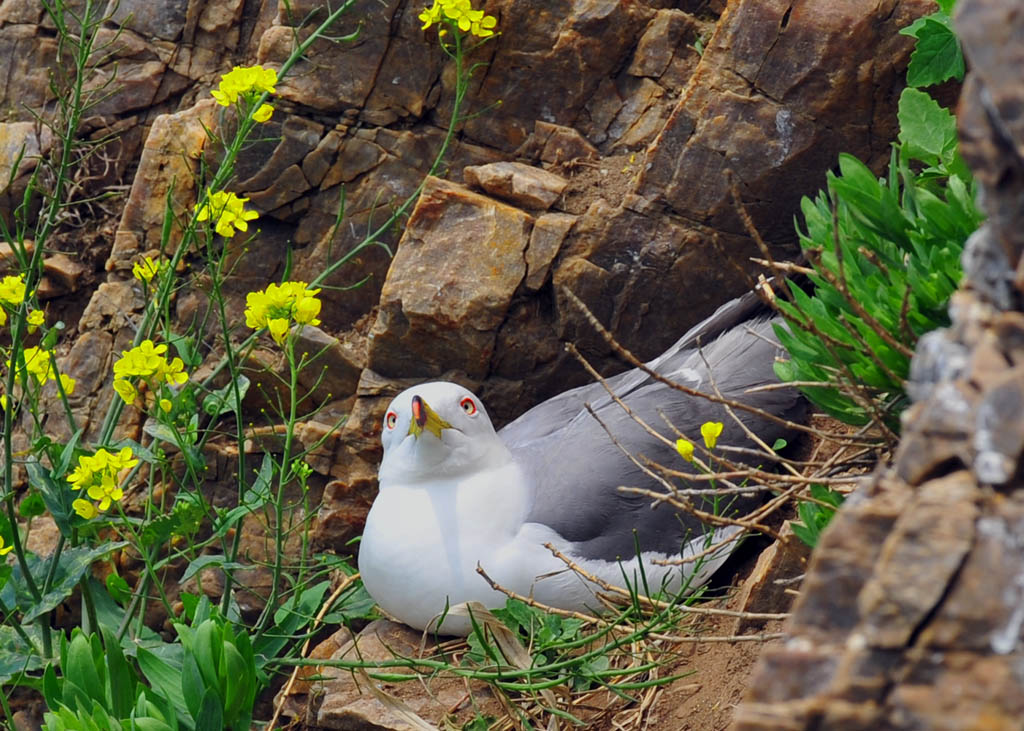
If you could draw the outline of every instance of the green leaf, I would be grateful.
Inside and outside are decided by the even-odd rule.
[[[63,480],[59,482],[54,479],[49,470],[35,459],[30,459],[25,464],[30,485],[38,491],[46,505],[62,535],[66,538],[72,538],[72,517],[75,515],[71,506],[74,498],[69,483]]]
[[[138,679],[133,669],[127,661],[115,633],[107,628],[101,628],[104,646],[106,650],[106,668],[107,672],[110,708],[115,718],[122,719],[127,718],[135,702],[137,693]]]
[[[28,591],[20,566],[16,564],[12,569],[11,581],[0,590],[0,597],[8,607],[16,607],[23,612],[22,622],[29,623],[54,608],[72,593],[80,580],[86,575],[94,561],[126,545],[126,541],[103,544],[96,547],[65,548],[60,555],[50,590],[44,594],[38,602],[34,598]],[[41,559],[33,554],[27,554],[26,560],[30,571],[34,577],[43,577],[49,569],[49,559]]]
[[[131,590],[130,586],[126,580],[112,571],[105,579],[105,585],[110,596],[120,605],[125,606],[131,598]]]
[[[899,139],[909,158],[932,164],[939,161],[952,159],[951,151],[955,150],[957,138],[955,117],[946,109],[942,107],[928,94],[917,89],[907,88],[902,92],[898,106],[898,116],[901,128]]]
[[[27,644],[24,640],[10,625],[0,625],[0,683],[5,683],[21,673],[36,671],[48,665],[31,645]],[[26,634],[31,635],[30,628],[25,628]],[[45,692],[45,674],[44,676],[44,694]],[[12,619],[8,622],[16,621]]]
[[[178,446],[179,442],[179,438],[175,430],[165,424],[150,420],[143,427],[143,431],[148,434],[159,440],[173,445]],[[184,443],[184,438],[181,442]]]
[[[221,700],[212,687],[207,689],[202,699],[199,710],[195,717],[196,729],[221,729],[225,728]]]
[[[90,638],[76,628],[67,653],[67,660],[62,669],[66,679],[73,679],[75,683],[80,686],[90,699],[102,703],[106,702],[105,683],[105,669],[102,665],[98,668],[94,663]]]
[[[45,501],[39,491],[30,489],[18,505],[18,513],[20,517],[28,519],[42,515],[48,510]]]
[[[962,82],[966,70],[964,58],[959,41],[951,28],[932,19],[926,19],[925,27],[911,56],[907,74],[907,84],[913,87],[925,87],[938,84],[952,78]]]
[[[215,418],[226,413],[233,413],[235,409],[235,401],[234,386],[231,382],[209,394],[203,399],[203,410],[209,415]],[[251,381],[245,375],[239,375],[237,381],[239,404],[247,392]]]
[[[177,712],[179,721],[183,722],[189,729],[194,729],[195,725],[191,721],[192,717],[188,710],[182,690],[182,665],[179,663],[175,665],[146,648],[140,647],[137,651],[137,658],[140,668],[156,694],[161,696],[171,703]]]
[[[203,569],[218,567],[224,569],[235,570],[245,568],[245,564],[226,561],[224,555],[207,555],[201,556],[192,561],[178,582],[183,583]]]
[[[206,695],[207,687],[195,657],[190,653],[186,653],[183,662],[181,677],[181,690],[189,712],[194,719],[199,716],[203,700]]]

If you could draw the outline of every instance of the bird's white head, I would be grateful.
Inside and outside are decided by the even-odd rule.
[[[379,473],[382,487],[393,480],[407,484],[473,472],[485,465],[493,466],[497,460],[499,464],[508,454],[493,426],[480,399],[466,388],[450,382],[430,382],[406,389],[393,399],[386,411],[382,428],[382,439],[384,454]]]

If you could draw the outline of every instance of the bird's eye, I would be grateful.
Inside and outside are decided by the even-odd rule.
[[[387,413],[385,420],[385,425],[388,429],[392,429],[395,427],[397,420],[397,415],[393,410]]]
[[[461,400],[460,405],[464,412],[468,415],[472,416],[477,413],[477,407],[472,398],[466,397]]]

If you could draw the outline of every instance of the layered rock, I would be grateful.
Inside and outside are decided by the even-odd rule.
[[[448,183],[431,179],[403,225],[381,230],[377,246],[358,248],[400,202],[417,191],[445,137],[453,91],[454,67],[416,17],[422,5],[404,0],[359,0],[330,33],[336,37],[359,30],[357,43],[319,39],[278,87],[274,117],[239,158],[232,187],[260,213],[257,237],[227,244],[232,276],[225,284],[227,317],[240,323],[246,294],[280,278],[289,259],[291,278],[309,280],[355,251],[325,282],[321,329],[344,346],[346,369],[318,394],[332,402],[325,414],[349,414],[316,461],[329,497],[320,515],[319,539],[334,546],[356,533],[373,490],[383,404],[412,379],[446,377],[476,386],[499,422],[587,377],[561,345],[573,339],[604,373],[621,367],[561,292],[570,289],[638,356],[653,357],[724,300],[746,289],[756,250],[736,211],[743,206],[770,245],[785,248],[793,239],[791,223],[800,195],[816,192],[840,149],[879,163],[894,133],[895,105],[911,41],[897,31],[933,7],[927,0],[739,1],[727,6],[703,3],[492,0],[486,9],[499,19],[500,34],[474,50],[468,62],[488,64],[473,79],[463,122],[440,169]],[[87,311],[100,314],[114,291],[125,310],[83,320],[67,366],[86,388],[74,396],[84,418],[110,398],[109,364],[130,339],[141,292],[128,283],[132,262],[160,247],[167,199],[178,217],[189,214],[201,181],[196,177],[222,155],[215,135],[230,135],[235,120],[206,95],[221,74],[237,63],[280,65],[323,13],[321,3],[177,0],[155,7],[137,1],[113,4],[104,37],[112,43],[92,83],[115,82],[87,122],[88,135],[121,129],[123,143],[103,186],[134,176],[104,271],[88,271],[75,283],[107,279]],[[35,3],[7,0],[0,5],[0,47],[10,47],[0,100],[11,133],[29,139],[19,102],[52,108],[37,71],[56,62],[51,26]],[[180,329],[203,318],[209,281],[201,271],[191,271],[172,308]],[[269,354],[255,354],[250,375],[280,367]],[[254,388],[245,402],[251,415],[265,405]],[[317,416],[309,429],[328,429],[337,419]],[[98,432],[93,418],[85,440]]]
[[[766,650],[752,682],[749,699],[737,712],[735,729],[1018,729],[1024,714],[1024,496],[1020,479],[1024,442],[1020,416],[1024,398],[1024,276],[1024,216],[1020,204],[1024,193],[1024,92],[1012,71],[1024,61],[1024,19],[1016,3],[1006,0],[961,0],[955,22],[971,67],[958,111],[962,151],[984,189],[983,202],[989,221],[973,236],[965,254],[965,281],[950,307],[952,327],[924,338],[914,359],[911,386],[917,402],[905,413],[903,438],[891,469],[878,473],[846,503],[818,545],[783,645]]]

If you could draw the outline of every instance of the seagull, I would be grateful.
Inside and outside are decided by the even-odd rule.
[[[503,607],[508,597],[480,576],[478,565],[496,584],[547,606],[588,613],[600,612],[599,587],[548,549],[548,543],[585,572],[616,587],[631,584],[639,590],[691,591],[703,585],[730,554],[734,542],[709,550],[739,533],[738,526],[708,527],[690,514],[619,489],[623,486],[666,491],[641,465],[645,459],[680,470],[695,469],[675,451],[676,429],[698,443],[701,425],[709,420],[725,424],[718,445],[753,446],[736,422],[737,418],[769,445],[792,433],[783,425],[738,409],[731,417],[720,404],[672,389],[638,368],[605,380],[569,390],[530,409],[497,432],[482,401],[468,389],[451,382],[429,382],[406,389],[390,401],[382,425],[383,458],[379,470],[379,492],[369,512],[357,557],[364,586],[385,613],[416,629],[454,635],[470,634],[474,623],[457,605],[475,601],[488,608]],[[780,321],[749,295],[726,304],[687,333],[647,367],[689,388],[743,402],[790,421],[802,419],[805,403],[796,389],[747,390],[777,382],[772,366],[781,349],[772,327]],[[653,437],[609,395],[609,388],[638,417],[665,436],[665,441]],[[708,554],[692,563],[660,565],[653,560],[691,557]]]

